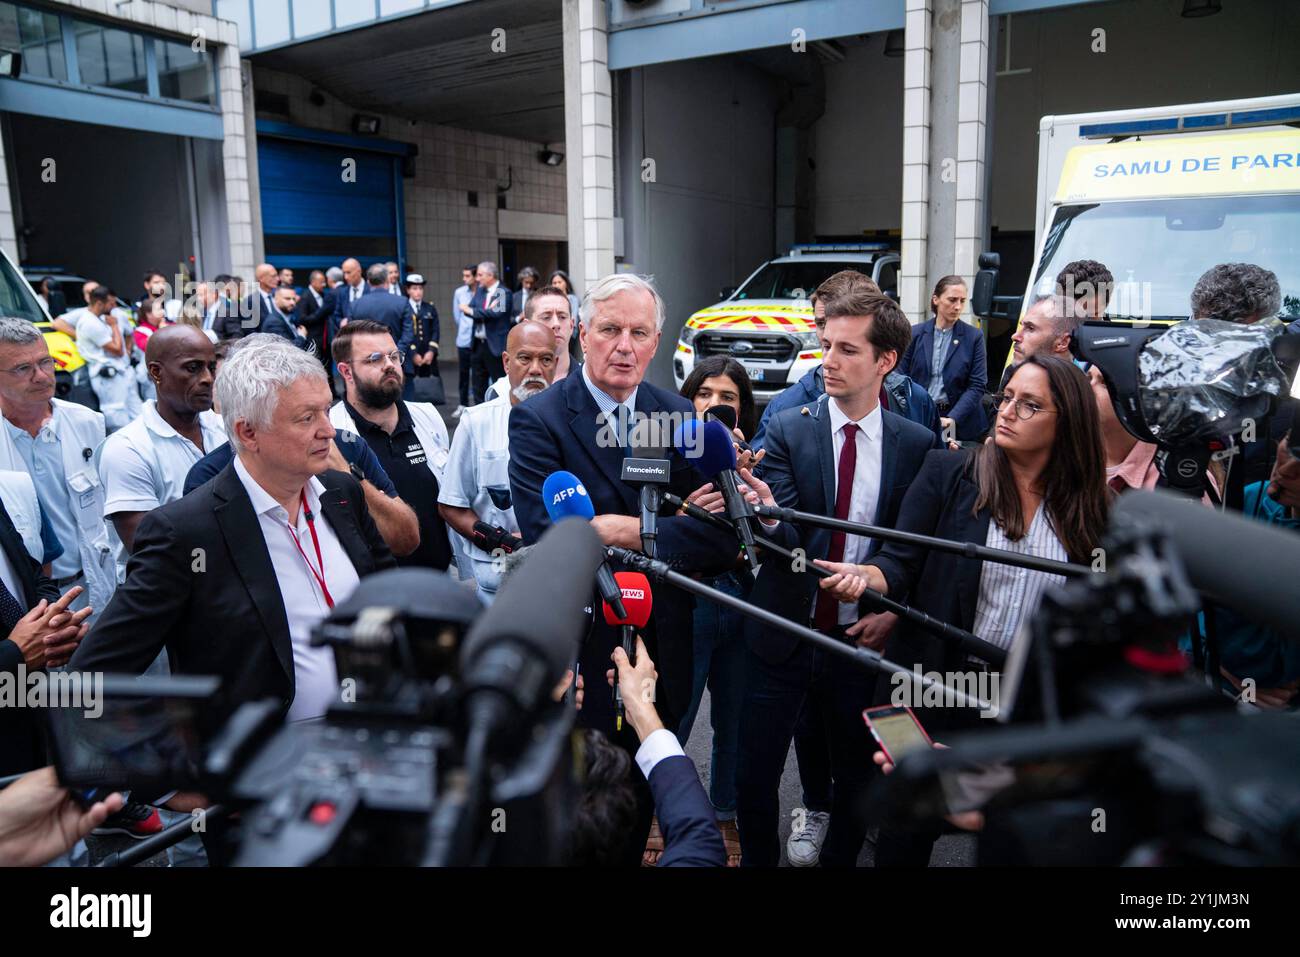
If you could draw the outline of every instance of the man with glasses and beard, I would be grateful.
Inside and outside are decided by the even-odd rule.
[[[353,319],[340,329],[332,343],[332,355],[345,385],[345,398],[331,409],[330,419],[335,428],[355,433],[368,444],[395,485],[402,500],[414,508],[419,522],[420,544],[412,553],[397,560],[399,565],[447,570],[453,556],[448,531],[438,508],[438,497],[450,446],[447,428],[433,404],[401,400],[405,379],[402,367],[403,357],[387,325],[364,319]]]
[[[479,520],[518,536],[519,529],[510,495],[508,421],[512,407],[546,389],[553,381],[557,365],[557,343],[549,325],[526,319],[510,330],[503,359],[510,392],[464,411],[452,445],[439,500],[439,510],[446,523],[461,536],[456,543],[462,569],[472,572],[480,598],[487,604],[493,600],[501,578],[501,562],[491,554],[492,549],[475,544],[474,527]]]

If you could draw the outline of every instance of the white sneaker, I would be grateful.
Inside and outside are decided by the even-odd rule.
[[[803,815],[803,826],[793,830],[787,842],[786,850],[789,863],[796,867],[812,867],[818,863],[822,846],[829,828],[830,813],[809,811]]]
[[[462,405],[458,405],[458,406],[455,410],[450,416],[454,419],[458,419],[462,414],[465,411],[466,407]]]

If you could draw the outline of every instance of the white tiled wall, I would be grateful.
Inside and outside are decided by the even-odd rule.
[[[444,356],[454,340],[454,329],[449,320],[452,293],[459,284],[462,265],[498,256],[497,187],[507,185],[513,167],[513,184],[505,196],[508,209],[564,215],[566,208],[565,166],[549,167],[537,160],[538,143],[422,122],[413,124],[403,117],[381,115],[380,137],[416,144],[415,177],[403,180],[407,252],[410,268],[422,273],[428,282],[425,297],[437,307],[441,319]],[[259,113],[259,117],[306,127],[350,134],[353,115],[362,111],[326,93],[322,107],[309,102],[313,84],[294,75],[258,68],[253,72],[256,90],[288,96],[290,115]],[[477,191],[479,206],[469,207],[467,193]]]

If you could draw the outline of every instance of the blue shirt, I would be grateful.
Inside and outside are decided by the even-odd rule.
[[[367,443],[363,441],[354,433],[338,429],[335,438],[335,443],[344,459],[351,465],[356,465],[362,472],[367,481],[391,498],[397,497],[396,487]],[[206,455],[192,466],[186,477],[183,492],[187,494],[212,479],[233,461],[235,455],[232,443],[227,442]]]
[[[941,330],[936,321],[934,329],[931,377],[927,390],[936,403],[947,401],[942,378],[942,371],[953,336],[953,327]]]
[[[24,430],[4,421],[17,451],[23,458],[36,490],[41,511],[64,550],[52,563],[51,576],[56,579],[71,577],[82,570],[77,520],[64,469],[62,446],[53,428],[53,418],[40,428],[35,439]]]

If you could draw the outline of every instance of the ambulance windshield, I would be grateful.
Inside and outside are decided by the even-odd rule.
[[[1300,195],[1260,195],[1225,197],[1194,197],[1141,201],[1124,201],[1062,206],[1056,212],[1047,236],[1030,297],[1051,293],[1056,276],[1070,262],[1083,259],[1098,260],[1110,269],[1116,282],[1106,312],[1106,318],[1189,318],[1191,292],[1202,273],[1220,263],[1253,263],[1276,273],[1282,292],[1280,315],[1284,319],[1300,318]]]

